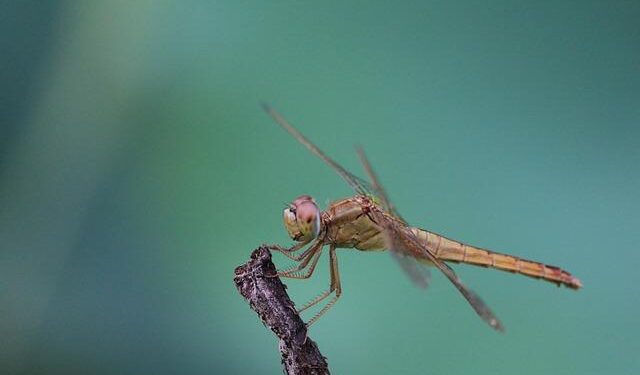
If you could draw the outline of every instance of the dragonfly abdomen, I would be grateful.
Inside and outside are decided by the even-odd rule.
[[[537,262],[468,245],[425,230],[414,228],[413,231],[424,244],[440,259],[447,261],[464,263],[478,266],[489,267],[548,281],[560,285],[564,285],[570,288],[577,289],[583,286],[580,281],[568,272],[558,267]]]

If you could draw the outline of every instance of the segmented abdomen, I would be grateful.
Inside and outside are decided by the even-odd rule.
[[[561,268],[534,261],[522,259],[517,257],[471,246],[422,229],[412,228],[412,230],[423,243],[440,259],[452,262],[459,262],[468,264],[494,268],[524,275],[552,282],[558,285],[564,285],[570,288],[577,289],[582,287],[580,280]]]

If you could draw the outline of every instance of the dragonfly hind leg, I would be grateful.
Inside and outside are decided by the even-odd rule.
[[[335,304],[341,295],[342,291],[339,275],[335,245],[331,245],[329,250],[330,262],[330,288],[326,291],[306,304],[298,310],[299,313],[317,304],[335,292],[334,296],[329,301],[306,323],[307,327],[311,326],[314,323]]]

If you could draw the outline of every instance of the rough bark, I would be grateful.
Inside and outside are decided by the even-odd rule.
[[[276,275],[276,269],[271,260],[271,254],[268,249],[261,247],[253,251],[250,259],[247,263],[236,268],[234,280],[236,287],[242,296],[248,301],[251,308],[259,315],[265,326],[272,330],[279,339],[279,347],[285,372],[290,375],[329,374],[327,362],[320,352],[316,343],[307,336],[307,328],[297,312],[293,303],[286,292],[286,287]]]

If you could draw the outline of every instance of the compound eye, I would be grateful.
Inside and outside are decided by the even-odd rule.
[[[294,200],[291,204],[286,207],[283,212],[283,220],[290,237],[297,241],[309,241],[315,238],[319,235],[321,227],[320,211],[314,201],[313,198],[307,195],[302,195]]]
[[[320,228],[320,211],[314,202],[310,201],[307,201],[298,205],[297,208],[296,215],[299,229],[303,236],[303,239],[309,240],[315,238],[319,234]]]

